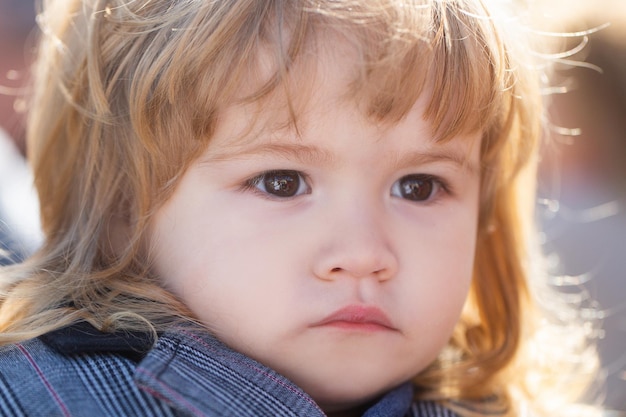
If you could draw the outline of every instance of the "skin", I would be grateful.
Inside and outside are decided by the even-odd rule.
[[[279,97],[261,107],[253,104],[232,106],[223,112],[214,137],[204,155],[189,167],[170,200],[158,211],[152,224],[155,270],[168,288],[184,301],[204,324],[229,346],[277,370],[304,389],[330,415],[351,415],[386,391],[410,379],[428,366],[445,346],[460,315],[472,276],[479,201],[479,133],[435,143],[429,123],[422,118],[424,104],[420,99],[406,117],[396,124],[377,124],[365,118],[357,105],[345,99],[345,91],[356,67],[349,53],[321,52],[311,91],[298,124],[298,134],[284,122],[288,117]],[[271,190],[287,182],[295,192],[289,196]],[[327,322],[334,312],[346,307],[350,310],[339,319]],[[402,193],[405,186],[416,190],[415,194]]]

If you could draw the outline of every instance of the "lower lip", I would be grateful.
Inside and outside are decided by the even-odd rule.
[[[369,333],[373,332],[390,331],[395,330],[387,317],[382,311],[374,307],[356,305],[343,308],[333,313],[325,319],[313,326],[316,327],[330,328],[343,331],[358,332],[365,332]]]
[[[363,322],[339,321],[333,321],[324,324],[318,327],[334,328],[335,329],[347,331],[362,332],[372,332],[388,331],[392,330],[388,327],[377,323]]]

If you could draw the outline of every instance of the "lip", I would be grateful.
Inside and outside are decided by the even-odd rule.
[[[396,330],[388,317],[381,309],[371,306],[355,305],[351,305],[342,308],[332,313],[328,316],[313,325],[312,327],[331,327],[345,330],[368,331],[383,331]]]

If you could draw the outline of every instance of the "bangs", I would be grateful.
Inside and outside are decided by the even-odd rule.
[[[317,48],[334,47],[332,35],[339,35],[356,53],[356,71],[347,84],[346,98],[353,100],[371,121],[392,124],[404,118],[421,96],[427,101],[424,118],[430,122],[435,140],[445,140],[465,134],[482,132],[482,162],[486,166],[492,158],[500,158],[502,146],[508,147],[510,167],[520,166],[525,153],[510,133],[515,130],[535,129],[535,120],[531,120],[536,103],[526,103],[526,97],[534,97],[535,90],[525,95],[529,78],[518,62],[510,63],[509,39],[502,39],[506,22],[490,14],[481,2],[455,0],[270,0],[262,1],[234,0],[226,2],[171,2],[166,13],[140,6],[131,13],[122,8],[112,8],[102,15],[93,41],[95,50],[110,50],[114,54],[103,62],[102,96],[107,96],[111,112],[106,117],[114,123],[128,119],[129,135],[136,137],[145,156],[143,166],[153,167],[154,189],[171,189],[190,162],[200,155],[209,143],[222,111],[233,104],[255,103],[262,109],[275,94],[285,94],[291,123],[297,132],[297,120],[303,109],[298,106],[314,93],[314,85],[307,78],[316,67]]]
[[[431,122],[436,140],[445,140],[464,134],[487,130],[507,106],[503,103],[511,97],[512,75],[498,35],[494,18],[484,9],[477,10],[459,2],[433,1],[378,1],[365,2],[316,2],[314,7],[293,10],[291,14],[272,12],[259,37],[263,50],[269,52],[272,71],[270,75],[260,76],[249,68],[267,67],[255,61],[260,53],[255,53],[239,83],[245,84],[251,79],[264,79],[252,92],[239,101],[248,102],[261,101],[279,90],[285,92],[294,126],[299,113],[292,100],[315,92],[308,91],[311,72],[323,41],[332,45],[334,35],[349,43],[357,54],[357,70],[349,85],[346,99],[357,102],[367,117],[376,122],[395,123],[404,118],[418,99],[425,94],[429,97],[424,117]]]
[[[432,123],[434,137],[439,140],[447,140],[455,136],[486,130],[502,107],[503,96],[507,94],[510,73],[506,69],[507,62],[503,57],[493,17],[484,9],[477,10],[461,1],[375,1],[364,4],[349,2],[341,8],[333,7],[324,12],[316,11],[326,18],[320,25],[322,33],[332,30],[340,30],[345,37],[352,40],[361,56],[361,71],[352,84],[351,93],[358,102],[363,103],[367,116],[381,122],[396,122],[404,117],[423,93],[430,97],[424,117]]]
[[[263,100],[279,90],[288,91],[288,97],[302,96],[308,86],[301,82],[290,88],[288,78],[299,79],[295,69],[307,71],[315,57],[316,43],[330,33],[336,33],[353,45],[359,56],[358,69],[347,94],[359,103],[368,117],[379,122],[396,122],[404,117],[423,93],[431,95],[425,116],[432,124],[435,138],[443,140],[462,134],[485,130],[502,110],[503,99],[513,82],[496,30],[494,18],[484,9],[459,1],[374,0],[370,1],[290,1],[248,2],[247,10],[239,13],[240,24],[231,21],[222,22],[223,28],[203,22],[208,16],[198,14],[177,43],[181,46],[171,62],[170,68],[177,75],[162,77],[172,83],[163,89],[168,102],[183,106],[192,116],[194,137],[210,135],[216,112],[235,101],[253,102]],[[270,62],[259,62],[260,51],[268,52]],[[243,85],[247,93],[243,99],[239,94]],[[297,112],[290,106],[295,123]]]

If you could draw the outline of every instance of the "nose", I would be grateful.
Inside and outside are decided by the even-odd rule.
[[[325,222],[324,242],[321,246],[314,262],[314,275],[323,280],[334,280],[344,276],[348,276],[356,278],[373,277],[380,281],[387,281],[396,275],[398,268],[398,260],[395,252],[388,237],[390,234],[380,217],[373,213],[360,212],[356,213],[354,211],[348,215],[339,217],[335,211],[332,222]]]

